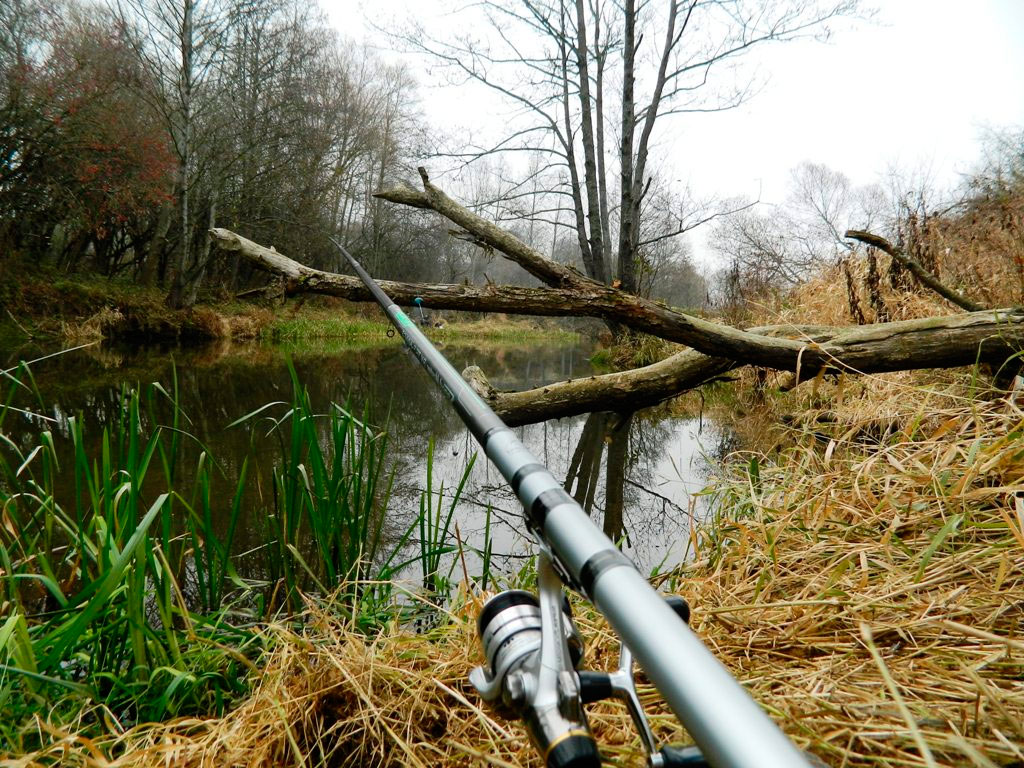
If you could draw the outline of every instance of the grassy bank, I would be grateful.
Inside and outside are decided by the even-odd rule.
[[[815,379],[782,393],[782,375],[745,370],[740,381],[705,398],[741,433],[745,450],[730,456],[704,493],[714,496],[716,515],[691,531],[692,561],[655,581],[691,600],[696,632],[794,740],[833,766],[1024,766],[1024,609],[1024,500],[1024,394],[996,391],[974,371]],[[127,587],[101,614],[105,633],[137,631],[153,654],[174,642],[187,650],[173,675],[137,663],[129,641],[114,670],[143,671],[112,698],[74,665],[90,657],[84,639],[68,660],[45,673],[65,683],[10,675],[30,662],[18,617],[6,613],[4,701],[12,765],[152,766],[537,765],[522,729],[482,708],[465,677],[480,657],[474,627],[482,598],[473,574],[454,586],[451,600],[435,612],[428,632],[414,632],[399,611],[422,605],[423,595],[407,597],[385,568],[340,582],[337,600],[325,600],[328,565],[301,542],[331,553],[347,540],[329,538],[341,523],[331,514],[295,529],[279,528],[267,539],[286,598],[252,587],[249,605],[224,592],[219,615],[167,603],[177,620],[152,626],[140,621]],[[295,510],[319,509],[330,481],[307,496],[301,467],[320,466],[301,451],[314,437],[303,422],[288,428],[299,438],[282,442],[281,465],[264,497],[297,498]],[[592,725],[601,748],[613,765],[642,765],[642,751],[624,710],[613,703],[592,707]],[[843,321],[842,283],[827,280],[808,288],[808,298],[763,321]],[[601,619],[581,604],[577,611],[591,669],[614,666],[615,643]],[[659,739],[686,741],[654,690],[641,679],[641,697],[653,713]],[[27,449],[9,462],[13,483],[22,483],[22,463],[45,488],[45,445],[31,458]],[[32,646],[66,625],[39,611],[23,623]],[[203,514],[195,514],[178,547],[201,552]],[[900,317],[935,312],[929,299],[909,296],[900,299]],[[202,485],[181,491],[174,503],[202,510]],[[68,582],[40,570],[36,600]],[[103,585],[54,614],[66,623]],[[16,507],[47,495],[21,485]],[[11,559],[29,569],[43,566],[37,553]],[[125,526],[111,551],[131,551],[129,532]],[[145,710],[152,724],[133,706],[167,700],[174,706]],[[674,407],[695,410],[705,406],[695,393]],[[122,477],[126,467],[101,465],[100,477]],[[118,523],[105,514],[89,541]],[[345,434],[366,435],[349,413]],[[147,580],[173,570],[152,568]],[[9,549],[27,536],[3,539]],[[297,324],[294,339],[312,333]],[[416,529],[419,541],[439,540]],[[85,692],[66,683],[99,687]],[[212,630],[241,633],[226,639]],[[444,509],[430,515],[443,524]]]
[[[91,276],[73,276],[51,269],[22,269],[15,263],[6,262],[0,266],[0,331],[5,339],[27,341],[40,340],[87,341],[117,337],[144,340],[204,340],[226,335],[252,335],[261,321],[258,312],[230,312],[223,315],[205,305],[186,312],[167,309],[161,292],[118,279],[108,280]]]
[[[1024,505],[1016,498],[1024,471],[1024,409],[1014,396],[986,391],[970,375],[953,374],[927,385],[908,373],[843,382],[824,381],[760,403],[773,425],[739,419],[762,437],[759,450],[734,455],[706,491],[717,499],[717,515],[693,531],[694,561],[657,579],[665,589],[686,595],[693,605],[695,630],[792,738],[833,766],[1004,766],[1020,764],[1024,730],[1024,613]],[[89,742],[70,724],[39,729],[44,748],[17,764],[153,766],[391,765],[530,765],[536,760],[520,728],[483,711],[465,679],[470,665],[479,661],[474,621],[482,599],[473,583],[461,585],[431,631],[417,634],[391,617],[369,625],[314,599],[301,622],[270,622],[252,626],[254,667],[245,671],[252,692],[210,717],[183,717],[156,724],[91,726]],[[642,753],[625,711],[613,703],[594,706],[591,721],[604,754],[616,764],[641,765]],[[615,643],[600,617],[581,604],[576,611],[592,669],[614,665]],[[641,680],[641,696],[653,712],[659,738],[685,740],[653,689]],[[721,402],[752,414],[757,403],[740,397]]]
[[[360,308],[356,312],[336,301],[333,306],[316,305],[296,310],[286,310],[277,314],[258,331],[259,338],[277,342],[298,342],[327,339],[369,343],[402,342],[397,335],[387,336],[390,325],[379,311]],[[468,318],[451,312],[449,321],[439,326],[428,325],[424,330],[427,336],[436,342],[482,341],[513,344],[543,341],[570,343],[579,340],[579,334],[565,329],[557,324],[503,315],[480,318]]]
[[[0,338],[25,341],[54,340],[77,342],[116,339],[139,341],[199,341],[220,339],[284,341],[289,342],[330,339],[358,343],[387,343],[388,325],[377,308],[324,297],[272,305],[259,305],[231,300],[202,302],[189,310],[170,310],[164,303],[164,292],[122,280],[68,275],[59,272],[18,270],[7,264],[0,275]],[[535,341],[574,342],[579,336],[555,322],[502,316],[480,317],[458,313],[433,314],[444,321],[437,327],[430,323],[426,333],[437,341],[489,341],[514,343]]]
[[[123,390],[121,418],[95,441],[78,417],[63,423],[32,414],[46,411],[43,396],[33,392],[31,371],[7,371],[10,384],[0,416],[0,437],[5,419],[35,418],[41,425],[39,444],[24,447],[2,436],[0,446],[0,761],[43,751],[51,765],[110,756],[104,740],[136,724],[173,718],[224,715],[242,701],[277,642],[276,633],[301,624],[307,606],[321,604],[355,633],[372,636],[391,623],[425,615],[421,604],[404,598],[409,589],[391,582],[397,573],[418,573],[417,584],[443,595],[448,591],[447,554],[453,551],[451,521],[461,490],[425,487],[418,512],[392,509],[386,432],[338,405],[316,411],[297,379],[291,404],[275,403],[239,419],[231,428],[251,430],[252,456],[222,458],[235,465],[237,479],[190,434],[171,385]],[[246,504],[258,504],[259,541],[241,553],[234,540]],[[54,740],[68,732],[92,757],[50,753]],[[60,443],[70,443],[72,460],[58,461]]]
[[[698,630],[727,660],[763,703],[778,711],[785,728],[833,765],[1009,765],[1021,760],[1024,714],[1021,593],[1024,586],[1024,507],[1017,495],[1024,472],[1024,413],[1015,398],[980,389],[970,376],[951,374],[940,385],[901,375],[819,385],[794,394],[787,405],[796,416],[776,425],[762,452],[734,456],[730,473],[714,486],[720,515],[694,541],[697,559],[684,574],[700,615]],[[751,426],[763,435],[764,424],[756,418]]]

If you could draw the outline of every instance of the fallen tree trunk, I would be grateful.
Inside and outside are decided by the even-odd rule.
[[[568,288],[526,288],[507,286],[412,284],[381,281],[382,288],[398,303],[408,305],[420,297],[426,307],[550,316],[589,316],[613,321],[690,347],[707,356],[796,373],[804,379],[824,368],[864,373],[929,368],[957,367],[981,361],[1001,364],[1024,347],[1024,309],[1013,308],[854,327],[790,327],[785,339],[754,330],[745,331],[697,318],[581,277]],[[370,295],[356,278],[315,270],[224,229],[212,229],[209,234],[220,247],[237,252],[253,264],[282,278],[285,295],[316,293],[337,296],[356,301],[371,301]]]
[[[415,284],[377,280],[383,290],[399,305],[412,306],[415,298],[421,298],[425,308],[488,312],[502,312],[543,316],[565,316],[586,314],[579,305],[580,297],[578,290],[489,285],[484,287],[465,284]],[[306,266],[272,249],[267,248],[226,229],[216,228],[209,231],[210,237],[221,249],[236,252],[254,266],[283,280],[281,288],[285,296],[316,294],[333,296],[353,301],[373,302],[371,294],[358,278],[319,270]]]
[[[628,411],[651,406],[711,381],[729,371],[744,366],[741,361],[706,355],[688,348],[654,364],[631,370],[562,381],[523,391],[504,392],[493,389],[480,369],[474,365],[461,374],[507,423],[514,426],[596,411]],[[768,337],[802,336],[808,344],[851,352],[870,348],[878,359],[873,366],[866,366],[858,372],[869,373],[920,368],[952,367],[940,364],[940,354],[933,348],[915,348],[904,339],[893,343],[886,332],[877,333],[878,329],[905,324],[891,323],[847,328],[772,326],[751,329],[752,333]],[[819,372],[803,367],[783,387],[789,390]],[[930,329],[936,333],[944,326],[955,336],[955,318],[941,318],[946,324]],[[927,321],[908,321],[919,332]],[[892,358],[886,358],[880,353],[884,348],[889,350]],[[898,328],[894,338],[899,339],[902,334]],[[901,368],[896,360],[904,360]]]
[[[514,392],[499,392],[492,388],[481,370],[476,365],[466,369],[462,375],[510,427],[596,411],[631,411],[657,404],[669,398],[706,383],[738,365],[735,361],[707,356],[692,350],[684,350],[655,364],[631,370],[559,382],[529,390]]]
[[[920,322],[877,324],[870,337],[837,337],[828,345],[790,339],[770,339],[674,311],[657,303],[597,283],[547,259],[508,232],[470,212],[431,183],[424,168],[419,168],[423,192],[404,185],[376,193],[375,197],[418,208],[431,209],[463,228],[469,237],[495,249],[552,287],[569,288],[587,304],[573,313],[599,317],[690,346],[706,355],[724,357],[743,363],[793,371],[838,368],[859,371],[887,371],[923,367],[954,367],[982,360],[1002,362],[1022,347],[1019,328],[1023,313],[1015,309],[974,313],[966,324],[957,324],[949,317]],[[983,308],[958,295],[953,301],[960,306],[978,310]],[[928,283],[936,291],[945,288]]]

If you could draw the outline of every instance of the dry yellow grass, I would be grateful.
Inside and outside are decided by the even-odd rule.
[[[763,703],[778,711],[784,728],[833,765],[996,765],[1024,759],[1024,520],[1024,502],[1018,496],[1024,471],[1024,412],[1013,397],[977,400],[963,384],[930,393],[903,378],[876,381],[862,396],[839,401],[834,390],[825,423],[809,410],[790,436],[794,445],[723,486],[725,509],[741,513],[702,538],[702,561],[689,570],[701,634],[733,667]]]
[[[74,343],[82,343],[98,341],[104,338],[104,330],[111,325],[116,325],[124,321],[124,316],[117,308],[104,307],[87,318],[78,322],[59,321],[59,333],[64,340]]]

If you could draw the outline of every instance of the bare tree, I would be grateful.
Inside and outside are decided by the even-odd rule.
[[[117,0],[113,9],[148,73],[154,89],[151,95],[153,105],[162,117],[171,137],[179,168],[177,195],[179,203],[179,243],[173,266],[167,302],[172,307],[185,306],[192,290],[187,271],[192,254],[193,228],[192,194],[200,178],[206,159],[202,153],[217,139],[211,121],[206,120],[214,110],[216,102],[205,97],[204,90],[212,79],[223,47],[229,14],[228,0]]]
[[[489,0],[476,6],[483,22],[459,25],[474,31],[454,36],[433,36],[421,26],[402,35],[405,45],[441,63],[453,82],[475,82],[499,94],[516,110],[506,133],[451,155],[466,163],[492,153],[542,152],[552,170],[554,205],[544,208],[568,212],[587,276],[608,283],[616,274],[623,289],[639,290],[637,263],[641,246],[645,200],[651,184],[651,156],[658,137],[656,129],[667,116],[727,109],[742,103],[751,93],[748,79],[739,87],[727,87],[715,77],[733,70],[742,58],[759,45],[809,35],[828,35],[827,21],[856,11],[856,1],[782,0],[768,4],[743,0],[672,0],[664,4],[627,0],[620,5],[597,0]],[[609,153],[605,139],[613,130],[617,135],[618,151]],[[609,176],[618,178],[617,204],[612,205]],[[689,229],[682,224],[672,235],[681,235]],[[617,108],[618,120],[608,119]]]
[[[717,222],[711,237],[711,247],[725,258],[727,265],[725,277],[728,301],[743,301],[779,292],[793,286],[809,275],[814,267],[821,263],[818,257],[794,246],[782,217],[776,212],[762,212],[752,207]]]
[[[879,185],[855,186],[848,177],[822,164],[804,162],[790,171],[789,193],[783,203],[776,205],[753,204],[735,214],[720,218],[715,224],[711,239],[712,247],[725,258],[728,266],[724,277],[736,299],[744,300],[786,290],[803,281],[826,265],[835,263],[851,251],[854,243],[844,235],[849,228],[869,229],[888,218],[892,203]]]

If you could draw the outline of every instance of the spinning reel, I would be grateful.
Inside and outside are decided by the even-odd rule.
[[[706,765],[704,754],[716,768],[806,768],[811,765],[684,623],[689,612],[682,601],[666,604],[547,469],[488,406],[344,247],[334,241],[422,366],[427,370],[523,505],[527,527],[537,535],[539,599],[526,592],[504,592],[487,603],[478,623],[487,666],[474,669],[469,678],[483,698],[511,717],[522,719],[547,768],[597,768],[601,759],[582,708],[587,703],[613,697],[624,701],[646,747],[650,768]],[[587,595],[622,639],[618,670],[609,674],[578,670],[583,655],[581,642],[562,594],[562,580]],[[632,667],[634,653],[667,703],[702,749],[657,747],[636,693]]]
[[[578,670],[583,658],[583,646],[550,554],[542,548],[538,560],[539,598],[528,592],[513,589],[499,594],[487,601],[478,619],[478,628],[487,666],[473,668],[469,680],[484,699],[506,718],[523,720],[532,743],[548,768],[598,768],[601,762],[597,746],[591,735],[583,705],[612,697],[624,702],[645,746],[649,768],[666,768],[708,766],[698,748],[658,747],[637,694],[633,672],[633,655],[624,643],[620,645],[618,670],[611,673]],[[691,610],[681,597],[667,597],[670,606],[686,622]]]

